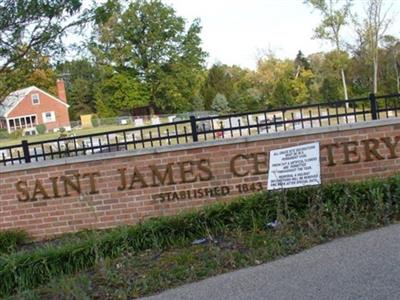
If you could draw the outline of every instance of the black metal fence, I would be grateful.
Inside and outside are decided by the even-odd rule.
[[[308,128],[321,127],[397,117],[400,109],[400,94],[377,96],[371,93],[368,97],[283,108],[262,111],[224,115],[219,115],[199,117],[192,116],[188,119],[174,122],[105,132],[78,136],[72,136],[37,142],[30,142],[23,140],[21,144],[0,148],[0,165],[11,165],[35,162],[108,152],[140,149],[165,146],[165,145],[194,143],[203,141],[229,138]]]

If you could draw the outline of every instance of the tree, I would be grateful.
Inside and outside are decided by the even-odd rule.
[[[286,96],[289,92],[291,88],[291,84],[290,82],[293,78],[293,70],[295,69],[293,60],[287,59],[283,60],[276,58],[273,54],[269,53],[268,55],[260,59],[257,64],[257,70],[252,75],[253,87],[258,89],[260,91],[261,103],[269,107],[279,107],[283,105],[286,105],[292,101],[291,96]],[[279,91],[275,90],[279,87]]]
[[[192,98],[191,109],[193,112],[197,112],[204,111],[205,107],[204,104],[204,100],[200,96],[196,96]]]
[[[98,114],[102,117],[114,117],[119,115],[122,113],[130,113],[134,108],[147,105],[149,101],[149,96],[146,88],[138,81],[136,77],[132,77],[129,73],[112,73],[98,84],[95,96],[96,102],[96,107]]]
[[[297,78],[300,74],[301,69],[308,70],[310,70],[310,64],[307,59],[304,55],[301,50],[299,50],[296,56],[294,63],[296,68],[295,73],[295,78]]]
[[[231,74],[228,69],[229,67],[225,65],[219,64],[215,64],[207,71],[207,76],[201,89],[201,94],[205,101],[204,105],[206,109],[210,109],[212,104],[215,97],[218,93],[224,94],[225,96],[229,98],[233,95],[234,91],[233,82],[231,79]]]
[[[341,38],[341,29],[348,23],[348,19],[350,16],[350,11],[352,0],[345,0],[342,6],[338,8],[337,7],[339,0],[306,0],[306,3],[310,4],[313,8],[318,10],[322,16],[322,22],[315,30],[315,38],[330,41],[335,47],[337,58],[337,62],[340,67],[340,72],[342,81],[344,97],[347,101],[348,96],[345,73],[344,70],[345,67],[342,60],[340,59],[341,55],[343,42]]]
[[[69,110],[71,119],[78,119],[80,114],[85,114],[94,113],[96,109],[95,96],[95,90],[99,83],[103,72],[95,65],[90,61],[86,59],[78,59],[76,60],[68,61],[57,65],[56,70],[60,77],[63,77],[66,82],[66,89],[68,100],[68,102],[71,106]]]
[[[214,98],[211,107],[212,110],[219,113],[220,114],[224,114],[229,113],[230,110],[228,102],[225,96],[225,95],[218,93]]]
[[[186,109],[188,101],[198,93],[199,86],[198,81],[202,74],[205,55],[200,46],[201,41],[199,35],[201,29],[198,19],[188,26],[183,18],[176,15],[174,9],[158,0],[147,1],[143,0],[138,0],[131,3],[125,10],[121,8],[113,15],[107,23],[97,28],[97,35],[90,49],[96,58],[98,63],[105,65],[112,65],[115,71],[129,73],[131,77],[136,77],[139,82],[145,85],[149,96],[149,105],[158,107],[165,111],[178,111]]]
[[[23,68],[28,57],[32,53],[37,53],[41,55],[49,57],[50,53],[60,53],[65,49],[61,38],[68,30],[73,29],[92,21],[100,22],[106,18],[110,9],[115,5],[114,0],[110,0],[98,7],[93,7],[83,10],[82,7],[82,0],[0,0],[0,80],[3,80],[13,74],[16,70],[23,71],[24,74],[28,74]],[[11,91],[13,87],[3,81],[0,84],[0,100]],[[28,79],[20,77],[21,81]]]
[[[18,64],[18,68],[14,68],[7,70],[7,72],[0,73],[0,90],[5,91],[12,91],[34,85],[51,93],[56,94],[55,82],[57,77],[48,57],[40,54],[33,50],[31,50],[26,54],[24,58],[19,60]]]
[[[400,40],[393,36],[389,35],[385,35],[382,40],[382,42],[379,53],[379,58],[380,72],[378,72],[378,76],[380,81],[380,91],[385,94],[395,92],[400,93]]]
[[[378,79],[379,57],[379,47],[392,20],[388,15],[390,8],[384,10],[384,0],[368,0],[366,3],[366,16],[361,23],[356,21],[357,32],[359,36],[360,47],[364,48],[370,62],[372,62],[373,72],[373,92],[378,93]]]

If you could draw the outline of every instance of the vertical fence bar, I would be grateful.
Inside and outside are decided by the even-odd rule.
[[[29,145],[27,140],[22,140],[22,143],[21,143],[23,151],[24,157],[26,163],[30,163],[31,161],[31,159],[29,151]]]
[[[232,126],[231,117],[228,118],[229,122],[229,125],[230,129],[231,137],[233,137],[233,131]]]
[[[187,128],[188,127],[184,126],[184,130],[185,142],[188,143],[188,141]],[[214,140],[215,138],[215,132],[213,132],[214,136]]]
[[[198,136],[196,124],[196,117],[193,115],[190,116],[190,121],[192,136],[193,142],[198,142]]]
[[[282,118],[284,129],[284,131],[287,131],[287,126],[285,116],[285,111],[283,111],[282,114]]]
[[[177,144],[180,144],[179,137],[179,132],[177,131],[179,131],[176,123],[175,122],[174,127],[176,138]]]
[[[292,127],[294,131],[295,129],[295,119],[294,114],[295,113],[291,112],[292,123]]]
[[[44,145],[44,143],[41,143],[41,147],[44,160],[46,160],[46,155]]]
[[[317,109],[318,107],[318,113],[319,127],[322,127],[321,112],[320,105],[318,105]]]
[[[158,124],[157,129],[158,137],[159,141],[159,145],[162,146],[162,141],[160,127]]]
[[[387,98],[386,97],[384,98],[385,110],[386,118],[389,118],[389,111],[388,113],[389,108],[388,110]]]
[[[250,121],[249,114],[246,115],[247,121],[248,134],[251,135],[251,126]]]
[[[378,118],[377,110],[377,106],[376,97],[374,93],[370,93],[369,96],[371,111],[371,116],[372,120],[377,120]]]

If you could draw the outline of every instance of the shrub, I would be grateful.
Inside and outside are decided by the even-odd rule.
[[[38,133],[39,134],[43,134],[45,133],[47,129],[45,125],[44,124],[40,124],[36,126],[36,130]]]
[[[65,128],[64,127],[60,127],[59,130],[59,138],[64,138],[68,136],[68,135]]]
[[[211,107],[212,110],[220,114],[225,114],[230,112],[230,109],[229,104],[225,96],[225,95],[218,93],[214,98]]]
[[[9,134],[10,138],[15,139],[20,139],[23,135],[23,133],[22,129],[17,129],[19,130],[16,130],[12,132]]]
[[[91,120],[92,126],[94,127],[98,127],[100,125],[100,121],[98,117],[97,116],[93,116]]]
[[[6,139],[10,137],[9,133],[8,133],[7,129],[1,128],[0,129],[0,139]]]
[[[11,230],[7,231],[4,231],[0,232],[0,254],[3,253],[10,253],[14,251],[20,246],[23,244],[27,243],[29,240],[28,234],[24,231],[20,230]]]

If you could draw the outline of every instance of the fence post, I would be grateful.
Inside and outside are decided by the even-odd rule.
[[[198,136],[196,122],[196,117],[193,115],[191,115],[190,118],[191,130],[192,134],[193,142],[198,142]]]
[[[26,163],[30,163],[31,161],[31,159],[29,151],[29,145],[27,140],[22,140],[21,144],[22,146],[23,151],[25,160]]]
[[[372,120],[377,120],[378,118],[377,110],[377,106],[376,97],[374,93],[370,93],[369,96],[371,111],[371,116]]]

